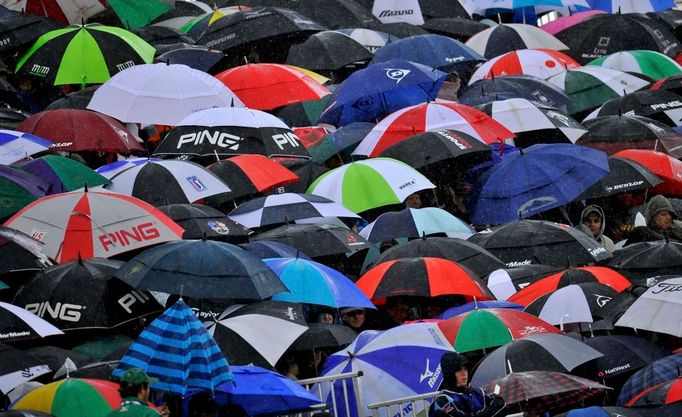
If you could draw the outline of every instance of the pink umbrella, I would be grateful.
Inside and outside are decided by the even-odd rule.
[[[553,35],[581,22],[595,15],[607,13],[601,10],[590,10],[588,11],[574,13],[570,15],[561,17],[542,26],[540,28]]]

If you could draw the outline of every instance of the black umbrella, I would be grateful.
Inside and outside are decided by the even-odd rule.
[[[555,325],[560,325],[564,323],[591,323],[595,313],[610,302],[618,294],[615,290],[606,284],[594,283],[582,283],[567,285],[538,298],[527,306],[524,311],[551,323]],[[567,316],[565,320],[557,315]],[[510,301],[514,302],[514,297],[510,297]]]
[[[329,255],[353,253],[369,248],[371,244],[361,236],[347,228],[326,224],[289,224],[277,228],[257,235],[252,239],[256,241],[261,240],[268,240],[282,242],[301,250],[312,258]]]
[[[608,157],[609,169],[609,173],[581,194],[576,200],[583,200],[610,196],[624,192],[628,192],[653,187],[662,182],[656,175],[643,166],[634,161],[628,159],[616,157]]]
[[[578,139],[577,144],[602,150],[610,154],[627,149],[651,149],[666,153],[674,157],[682,157],[682,136],[663,123],[646,117],[626,114],[618,114],[599,117],[584,121],[583,125],[589,131]]]
[[[204,15],[207,11],[198,4],[190,1],[178,1],[174,3],[174,7],[170,10],[154,19],[149,25],[153,25],[159,23],[176,18],[181,17],[190,17]]]
[[[491,232],[482,232],[474,235],[468,239],[489,251],[511,267],[533,264],[543,264],[561,267],[592,264],[609,259],[612,255],[592,238],[583,232],[563,224],[538,220],[520,220],[493,228]]]
[[[5,52],[5,51],[16,50],[32,43],[41,36],[47,32],[61,28],[63,25],[51,19],[27,13],[18,13],[7,16],[0,17],[0,51]]]
[[[13,271],[30,270],[37,271],[52,264],[48,257],[42,252],[43,243],[33,238],[22,232],[4,226],[0,226],[0,276],[1,276]]]
[[[372,23],[366,27],[373,30],[390,34],[399,38],[406,38],[411,36],[429,34],[428,31],[419,26],[412,25],[408,23],[403,22],[389,23],[383,23]]]
[[[668,77],[662,79],[656,82],[649,87],[653,90],[662,90],[670,92],[674,94],[682,95],[682,74],[675,74]]]
[[[372,264],[377,265],[383,262],[404,258],[421,257],[433,257],[445,259],[461,264],[478,275],[483,276],[487,275],[493,271],[505,267],[504,263],[491,253],[477,245],[462,239],[441,237],[425,237],[392,247],[380,255]]]
[[[506,76],[479,80],[466,87],[459,90],[458,95],[458,100],[462,103],[471,106],[475,106],[494,101],[503,100],[514,98],[524,98],[532,101],[536,101],[559,109],[566,112],[569,99],[565,92],[556,86],[546,81],[535,77],[524,75]]]
[[[656,12],[650,12],[646,13],[647,16],[662,23],[672,32],[679,38],[682,33],[682,11],[675,9],[669,9]]]
[[[357,337],[357,333],[351,328],[345,325],[318,323],[312,323],[306,331],[288,348],[293,351],[318,349],[323,348],[338,348],[350,344]]]
[[[23,307],[63,330],[102,328],[111,328],[143,316],[159,312],[162,308],[151,294],[141,291],[135,291],[127,284],[113,277],[114,272],[122,266],[123,262],[98,258],[92,258],[85,260],[76,260],[48,268],[36,275],[22,286],[14,298],[14,304]]]
[[[94,358],[89,355],[70,350],[65,349],[55,346],[44,346],[30,347],[24,351],[43,361],[55,374],[55,379],[59,376],[67,376],[63,371],[57,375],[62,367],[68,367],[69,373],[73,366],[79,368],[88,364],[94,362]],[[67,360],[71,360],[72,364],[67,364]]]
[[[219,64],[226,57],[221,51],[200,47],[195,47],[193,48],[185,48],[172,50],[159,55],[154,59],[158,62],[164,62],[170,64],[183,64],[204,72],[210,73],[214,75],[222,70]],[[212,70],[215,66],[216,70]]]
[[[299,250],[291,246],[284,243],[271,241],[264,241],[259,241],[241,244],[239,246],[257,256],[261,259],[274,258],[299,258],[307,260],[312,260],[308,256]]]
[[[311,184],[320,176],[329,170],[329,168],[316,163],[311,160],[299,158],[272,158],[276,160],[300,178],[300,181],[284,185],[265,194],[298,193],[305,193]]]
[[[290,47],[286,63],[315,71],[335,71],[344,68],[351,70],[357,69],[366,66],[373,56],[365,47],[350,37],[339,32],[331,31],[324,31],[311,35],[304,43],[293,45]]]
[[[66,109],[78,109],[85,110],[87,107],[95,92],[99,87],[101,85],[92,85],[75,92],[66,95],[50,103],[45,110]]]
[[[601,317],[606,320],[614,324],[620,317],[634,302],[638,298],[647,290],[647,287],[640,285],[635,285],[619,293],[613,297],[611,301],[604,305],[599,311],[595,312],[595,316]]]
[[[682,97],[672,92],[660,89],[658,90],[649,89],[638,91],[618,97],[612,99],[608,101],[588,116],[583,121],[590,120],[602,116],[625,114],[643,116],[657,121],[670,127],[674,127],[682,125]]]
[[[202,239],[202,238],[225,241],[232,243],[241,243],[248,240],[248,236],[251,232],[249,229],[229,218],[222,212],[214,208],[199,204],[170,204],[172,205],[161,206],[157,208],[168,216],[179,225],[184,228],[183,239]]]
[[[275,273],[266,266],[260,259],[237,246],[222,242],[207,240],[182,240],[168,243],[148,249],[136,256],[117,271],[115,275],[135,288],[183,295],[199,299],[223,299],[260,300],[268,298],[278,293],[287,291],[286,287]]]
[[[174,29],[167,27],[154,25],[152,26],[148,26],[138,29],[132,31],[134,33],[152,45],[171,44],[178,43],[193,44],[194,40],[190,37]]]
[[[682,243],[669,241],[655,241],[651,242],[641,242],[629,245],[622,249],[616,250],[613,254],[613,258],[609,260],[608,265],[618,270],[636,283],[643,284],[646,278],[662,275],[677,275],[682,274]]]
[[[554,273],[561,271],[561,268],[553,266],[537,264],[530,264],[521,266],[509,268],[504,267],[493,271],[485,278],[487,286],[497,299],[508,299],[510,296],[531,284]]]
[[[44,360],[33,355],[29,352],[23,351],[5,344],[0,344],[0,392],[5,394],[14,388],[25,382],[29,381],[39,376],[50,372],[50,368]]]
[[[432,33],[448,36],[458,40],[464,42],[475,34],[489,28],[489,26],[479,22],[463,17],[445,17],[443,18],[433,18],[426,21],[421,27]]]
[[[624,50],[653,50],[674,57],[681,52],[682,48],[677,40],[667,27],[659,22],[642,15],[616,13],[618,14],[604,14],[593,16],[556,34],[558,39],[568,45],[570,49],[567,53],[583,65],[597,58]]]
[[[14,130],[15,127],[28,118],[30,114],[21,110],[17,109],[6,103],[2,102],[0,105],[0,128],[5,129],[9,129]]]

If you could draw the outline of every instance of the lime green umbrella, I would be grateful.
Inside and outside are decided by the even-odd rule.
[[[138,29],[147,25],[156,18],[172,9],[170,4],[157,0],[108,0],[108,5],[110,6],[127,29]]]
[[[151,63],[156,49],[136,35],[121,28],[92,24],[86,25],[73,25],[66,28],[48,32],[40,37],[18,62],[15,71],[19,74],[40,77],[55,85],[72,84],[90,84],[103,83],[120,71],[139,64]]]
[[[633,50],[614,53],[597,59],[590,62],[586,65],[595,66],[599,66],[627,72],[642,74],[656,80],[678,74],[682,74],[682,66],[667,56],[658,52],[647,50]]]

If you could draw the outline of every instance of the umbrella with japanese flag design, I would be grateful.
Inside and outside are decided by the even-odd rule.
[[[132,250],[164,242],[181,239],[184,230],[164,214],[150,205],[136,198],[103,190],[85,190],[48,196],[31,203],[8,220],[5,225],[28,234],[44,243],[43,252],[60,263],[79,258],[108,257]]]
[[[576,68],[580,66],[574,59],[563,53],[550,49],[538,48],[540,49],[525,49],[509,52],[494,58],[486,62],[477,69],[470,79],[469,84],[471,84],[477,80],[509,75],[533,75],[544,79],[560,73],[570,68]]]

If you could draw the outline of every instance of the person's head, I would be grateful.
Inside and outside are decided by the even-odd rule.
[[[406,208],[420,208],[422,204],[421,199],[419,194],[415,192],[415,193],[410,194],[405,200],[405,204]]]
[[[327,311],[323,311],[319,313],[317,317],[317,323],[333,324],[334,320],[333,314]]]
[[[605,222],[604,213],[600,206],[594,205],[589,205],[582,211],[581,216],[581,223],[587,227],[590,231],[593,237],[597,238],[604,231],[605,227]]]
[[[443,388],[449,389],[460,387],[467,387],[469,382],[468,377],[468,361],[466,357],[456,352],[448,352],[443,355],[440,362],[442,375],[443,375]]]
[[[386,302],[385,309],[387,313],[394,322],[398,324],[401,324],[409,319],[409,315],[410,307],[402,298],[398,297],[388,297]]]
[[[668,199],[661,195],[657,195],[652,198],[647,206],[646,215],[647,225],[655,229],[667,230],[673,227],[673,220],[677,218],[677,215]]]
[[[119,392],[122,398],[136,397],[143,401],[147,401],[150,393],[150,384],[158,380],[155,378],[150,378],[141,368],[129,368],[122,376],[120,381]]]
[[[365,308],[352,308],[345,308],[341,310],[341,316],[343,321],[349,326],[355,329],[359,329],[364,325],[365,321]]]

